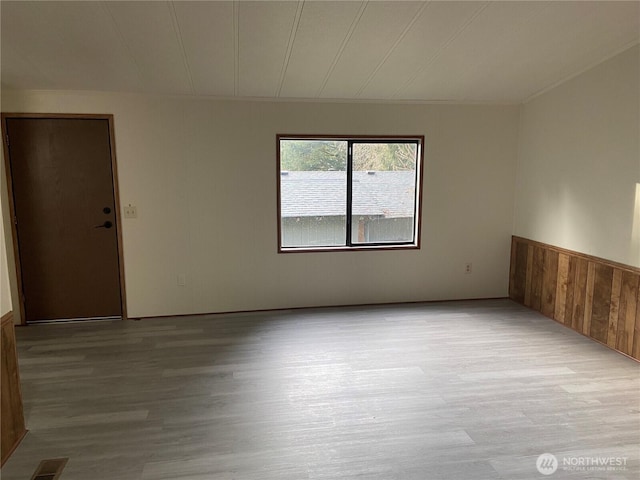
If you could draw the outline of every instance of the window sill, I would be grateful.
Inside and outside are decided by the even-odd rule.
[[[282,253],[286,254],[291,253],[305,253],[328,252],[368,251],[375,251],[406,250],[420,250],[420,245],[412,243],[410,244],[397,244],[383,245],[379,244],[373,245],[343,246],[339,246],[331,247],[327,246],[323,247],[280,247],[277,253]]]

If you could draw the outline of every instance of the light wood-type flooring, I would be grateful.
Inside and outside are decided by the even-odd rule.
[[[42,458],[70,457],[60,480],[303,480],[554,479],[638,479],[640,475],[640,364],[507,299],[353,308],[336,308],[219,316],[205,316],[38,326],[17,329],[26,421],[30,432],[2,470],[2,480],[28,480]],[[627,464],[610,471],[564,470],[563,461],[576,462],[585,458],[616,457]],[[536,459],[543,453],[553,453],[561,464],[554,474],[543,477],[536,469]]]

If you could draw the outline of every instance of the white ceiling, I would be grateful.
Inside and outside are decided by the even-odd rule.
[[[1,1],[1,79],[4,88],[96,90],[206,96],[411,101],[520,102],[608,58],[640,41],[640,2],[578,2],[338,1],[83,2],[18,2]]]

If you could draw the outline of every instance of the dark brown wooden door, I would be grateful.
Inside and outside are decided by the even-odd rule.
[[[16,226],[26,321],[31,322],[42,320],[117,317],[122,316],[116,213],[114,196],[109,123],[108,119],[52,118],[6,118],[6,128],[16,221]]]

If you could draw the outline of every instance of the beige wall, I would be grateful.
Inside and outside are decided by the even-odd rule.
[[[640,119],[640,82],[639,67],[640,47],[636,46],[525,104],[522,109],[516,195],[515,234],[520,236],[627,264],[640,267],[640,187]]]
[[[12,235],[9,206],[7,192],[6,173],[4,169],[4,152],[0,148],[0,163],[2,167],[0,170],[0,273],[0,315],[4,315],[10,311],[12,311],[14,323],[19,324],[21,321],[20,309],[11,307],[19,305],[16,275]]]
[[[510,237],[512,228],[518,119],[518,106],[470,106],[218,101],[199,99],[118,94],[39,92],[2,92],[2,111],[97,113],[114,113],[121,203],[138,206],[138,219],[123,219],[124,252],[129,313],[132,317],[294,307],[507,296]],[[426,136],[425,174],[422,225],[422,250],[277,254],[276,133],[345,134],[414,134]],[[464,275],[464,263],[473,261],[473,274]],[[186,274],[187,286],[177,286],[177,275]]]
[[[3,208],[0,208],[0,317],[13,310],[12,309],[12,304],[9,283],[8,265],[7,261],[4,223],[3,221],[4,213],[3,211],[5,200],[1,198],[2,206]]]

